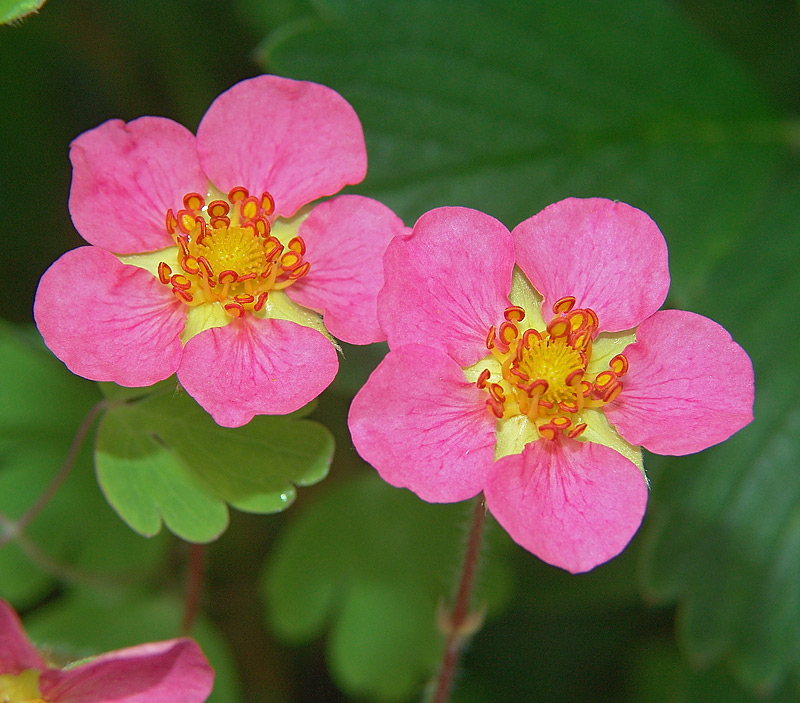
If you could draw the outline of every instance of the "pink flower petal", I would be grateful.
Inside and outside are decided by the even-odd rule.
[[[190,192],[206,193],[207,178],[200,167],[193,134],[182,125],[161,117],[143,117],[126,124],[120,120],[110,120],[82,134],[72,142],[70,153],[73,170],[69,207],[73,222],[82,237],[92,244],[116,253],[136,253],[159,250],[174,243],[165,228],[165,214],[170,207],[176,212],[183,207],[183,196]]]
[[[475,496],[481,491],[486,473],[494,460],[495,424],[486,407],[484,393],[466,381],[461,368],[440,350],[411,344],[391,351],[372,374],[351,405],[348,421],[354,444],[360,455],[377,469],[382,478],[392,485],[409,488],[424,500],[431,502],[456,502]]]
[[[567,440],[553,442],[540,440],[527,444],[522,454],[510,455],[499,460],[490,473],[484,490],[489,510],[515,541],[544,561],[574,573],[588,571],[618,555],[625,547],[638,529],[645,511],[648,491],[643,475],[634,464],[610,448],[597,444]]]
[[[317,310],[324,310],[324,321],[327,328],[335,337],[352,344],[365,344],[386,340],[377,320],[377,295],[384,282],[382,256],[389,242],[395,235],[411,232],[390,209],[377,201],[357,195],[338,196],[316,206],[300,226],[299,233],[308,248],[304,258],[311,264],[310,272],[287,290],[289,297],[301,305]]]
[[[670,281],[668,268],[666,243],[656,224],[643,212],[626,204],[598,198],[584,199],[569,198],[551,205],[519,225],[512,232],[518,264],[544,298],[542,309],[546,321],[551,320],[553,304],[562,297],[575,296],[577,307],[592,308],[598,315],[601,331],[618,331],[632,328],[659,309],[666,298]]]
[[[37,669],[41,671],[47,666],[28,639],[17,614],[8,602],[0,599],[0,675],[5,674],[17,675],[27,669]]]
[[[344,185],[359,183],[366,174],[366,149],[360,122],[352,107],[336,92],[322,85],[272,76],[260,76],[239,83],[220,95],[211,105],[197,129],[198,149],[203,168],[217,187],[226,192],[235,186],[244,186],[257,197],[267,190],[274,196],[277,215],[291,217],[301,206],[318,198],[338,192]]]
[[[41,692],[47,699],[61,703],[158,703],[169,701],[171,703],[201,703],[206,700],[212,690],[214,673],[197,644],[192,640],[181,639],[137,646],[104,654],[74,668],[65,670],[47,670],[40,679]]]
[[[256,318],[248,315],[225,326],[206,330],[194,336],[187,342],[178,375],[179,381],[193,398],[222,426],[235,427],[246,424],[257,414],[285,414],[295,411],[315,398],[331,383],[338,369],[337,353],[330,341],[317,331],[285,320]]]
[[[427,212],[418,220],[411,236],[396,237],[388,246],[384,260],[385,285],[378,297],[379,319],[392,348],[411,343],[420,343],[445,349],[463,367],[469,366],[488,354],[485,342],[489,328],[502,322],[504,309],[511,304],[508,300],[514,263],[512,242],[509,231],[498,220],[478,211],[460,207],[443,207]]]
[[[36,323],[48,347],[75,374],[97,381],[113,381],[124,386],[147,386],[170,376],[178,367],[181,355],[180,335],[185,324],[185,307],[171,292],[149,273],[136,267],[122,264],[114,255],[95,247],[82,247],[66,253],[50,266],[40,280],[34,305]]]
[[[726,439],[753,420],[754,382],[752,365],[748,356],[724,328],[707,318],[690,312],[667,310],[658,312],[641,324],[636,333],[636,341],[623,350],[631,368],[622,379],[623,389],[619,397],[605,408],[607,417],[626,440],[660,454],[683,455],[699,451]]]

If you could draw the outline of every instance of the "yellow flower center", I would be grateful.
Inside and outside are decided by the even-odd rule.
[[[39,689],[39,681],[40,671],[33,669],[27,669],[17,675],[9,674],[4,674],[0,675],[0,703],[45,703]]]
[[[584,408],[599,407],[616,398],[623,389],[619,379],[629,368],[624,354],[618,354],[610,360],[608,369],[591,376],[587,371],[592,352],[592,343],[598,328],[598,319],[593,310],[576,308],[573,296],[558,300],[553,309],[555,316],[543,331],[528,328],[521,332],[519,324],[527,314],[522,307],[512,306],[505,310],[505,320],[497,330],[493,325],[487,335],[486,346],[501,367],[501,379],[492,382],[490,369],[484,368],[477,380],[477,386],[488,392],[487,407],[499,421],[518,415],[526,416],[535,426],[540,437],[553,440],[561,432],[572,438],[578,437],[587,427],[578,418]]]
[[[260,199],[250,195],[244,187],[236,187],[229,192],[226,200],[214,200],[206,205],[204,197],[197,193],[189,193],[183,198],[184,208],[174,215],[171,209],[166,213],[166,227],[178,246],[178,263],[180,270],[175,272],[165,260],[158,265],[158,278],[165,285],[170,286],[175,296],[189,306],[219,302],[230,317],[240,317],[247,312],[257,312],[264,308],[270,291],[281,290],[293,284],[308,272],[310,264],[302,260],[306,250],[303,238],[296,236],[285,247],[271,232],[270,216],[274,213],[274,201],[269,193],[263,193]]]

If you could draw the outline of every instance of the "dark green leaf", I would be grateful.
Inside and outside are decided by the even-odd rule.
[[[776,166],[778,144],[786,135],[756,88],[739,67],[698,32],[672,7],[656,0],[579,1],[559,4],[497,0],[371,0],[328,0],[316,4],[322,17],[316,24],[298,23],[293,32],[283,27],[262,45],[265,65],[274,71],[331,85],[352,102],[364,125],[371,167],[360,191],[386,202],[410,223],[426,209],[447,204],[479,208],[513,226],[553,202],[568,196],[603,196],[628,202],[648,212],[661,227],[671,245],[672,273],[679,273],[672,293],[680,299],[702,281],[705,270],[743,234],[743,225]]]
[[[158,532],[163,521],[170,530],[187,541],[205,542],[216,538],[228,524],[228,504],[241,510],[260,513],[278,512],[289,506],[296,495],[295,486],[315,483],[326,475],[333,451],[333,441],[329,432],[319,424],[292,416],[259,416],[242,428],[220,428],[186,393],[172,392],[148,397],[138,402],[112,408],[104,417],[99,430],[96,452],[97,475],[109,502],[133,529],[147,536]]]
[[[268,620],[275,632],[294,643],[309,641],[330,627],[327,641],[329,662],[334,678],[351,694],[383,701],[402,701],[414,694],[435,668],[443,644],[436,628],[437,606],[451,595],[458,573],[470,509],[465,505],[429,505],[409,492],[388,486],[373,472],[337,487],[296,517],[276,545],[264,573],[263,592],[268,611]],[[496,612],[509,595],[509,574],[497,548],[489,547],[476,602],[486,604],[490,612]]]
[[[756,374],[756,422],[725,443],[698,456],[672,461],[653,482],[653,513],[645,553],[645,586],[660,600],[681,600],[680,629],[687,649],[697,662],[711,662],[726,658],[741,681],[758,692],[776,690],[800,664],[800,486],[800,377],[797,372],[798,327],[792,316],[800,295],[796,264],[800,251],[800,164],[788,166],[766,198],[749,235],[708,281],[707,295],[698,299],[698,309],[724,323],[752,355]]]

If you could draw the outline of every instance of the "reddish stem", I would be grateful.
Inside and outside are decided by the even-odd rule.
[[[199,611],[205,572],[206,545],[202,544],[189,544],[188,574],[184,615],[181,631],[182,636],[189,636]]]
[[[486,512],[484,497],[481,493],[475,504],[463,562],[457,595],[453,609],[448,619],[447,640],[437,679],[432,703],[447,703],[451,692],[454,674],[459,660],[463,644],[469,632],[465,632],[465,623],[470,615],[469,606],[479,558]]]

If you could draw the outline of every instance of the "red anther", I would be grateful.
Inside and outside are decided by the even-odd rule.
[[[183,200],[184,207],[189,210],[199,211],[204,205],[204,197],[198,193],[191,192],[184,195]]]
[[[214,274],[213,270],[206,257],[202,256],[197,257],[197,261],[200,269],[201,269],[201,274],[208,278],[212,278]]]
[[[512,306],[505,309],[504,316],[507,321],[511,323],[519,322],[524,319],[525,315],[525,311],[522,307],[516,306]]]
[[[553,312],[557,315],[569,312],[574,306],[576,301],[575,297],[571,296],[561,297],[554,305],[553,308]]]
[[[604,390],[616,381],[616,374],[612,371],[603,371],[597,375],[594,385],[596,389],[602,391]]]
[[[526,374],[515,367],[512,367],[509,371],[510,374],[517,377],[519,379],[524,383],[528,383],[530,381],[530,377]]]
[[[485,368],[481,373],[478,378],[476,384],[479,389],[484,389],[491,374],[489,370]]]
[[[199,266],[196,258],[192,256],[184,256],[181,261],[180,264],[184,271],[190,274],[194,275],[199,273]]]
[[[578,412],[578,407],[577,403],[573,402],[563,401],[559,401],[558,405],[560,409],[564,412],[572,414]]]
[[[259,311],[264,308],[268,298],[268,292],[262,292],[259,296],[253,308],[255,311]]]
[[[158,276],[161,283],[167,285],[170,281],[170,277],[172,273],[171,269],[167,263],[162,261],[158,266]]]
[[[531,349],[532,345],[532,339],[535,339],[537,341],[541,341],[541,335],[536,329],[530,328],[523,333],[521,346],[527,349]]]
[[[628,371],[629,367],[627,358],[623,354],[619,354],[612,358],[609,364],[612,371],[618,376],[622,376]]]
[[[562,416],[555,416],[550,422],[553,426],[560,430],[563,430],[567,428],[572,424],[570,419],[566,417]]]
[[[566,316],[569,321],[571,330],[574,332],[584,329],[589,322],[589,317],[584,310],[578,309],[571,312]]]
[[[257,216],[259,212],[260,206],[259,200],[257,198],[250,196],[241,200],[240,205],[240,214],[246,219],[251,219]]]
[[[540,437],[546,440],[554,441],[557,431],[558,430],[551,425],[547,424],[541,426],[537,428],[539,433]]]
[[[230,218],[225,216],[223,217],[215,217],[211,219],[210,223],[211,229],[221,229],[226,228],[230,226]]]
[[[291,271],[297,268],[301,264],[302,260],[300,255],[293,251],[288,251],[281,256],[281,268],[285,271]]]
[[[190,280],[181,274],[176,274],[171,276],[170,281],[173,287],[182,290],[186,290],[190,289],[192,284]]]
[[[555,338],[566,337],[569,330],[569,322],[563,317],[553,318],[546,328],[551,337]]]
[[[190,235],[194,230],[197,220],[197,219],[189,210],[180,210],[176,215],[178,228],[184,235]]]
[[[609,403],[618,397],[622,390],[623,386],[621,382],[616,382],[615,384],[606,390],[602,398],[605,403]]]
[[[505,395],[502,386],[496,383],[492,383],[487,386],[487,389],[492,397],[499,402],[502,403],[506,400]]]
[[[255,296],[248,294],[241,294],[233,296],[235,301],[243,305],[252,304],[255,300]]]
[[[175,230],[177,226],[177,221],[173,212],[172,209],[168,209],[166,213],[165,220],[165,225],[166,229],[169,234],[174,234]]]
[[[582,367],[574,370],[568,374],[565,380],[566,385],[573,387],[578,386],[582,380],[585,371]]]
[[[207,212],[211,218],[217,218],[226,216],[229,212],[230,208],[229,204],[225,201],[221,200],[213,200],[208,206]]]
[[[270,193],[266,191],[262,193],[261,200],[261,207],[263,210],[265,215],[270,216],[274,211],[275,206],[274,199]]]
[[[489,328],[486,339],[486,344],[487,348],[491,350],[495,347],[496,330],[494,324]]]
[[[549,388],[549,383],[544,379],[535,379],[531,384],[531,388],[534,393],[544,394]]]
[[[232,270],[224,270],[219,274],[218,279],[220,283],[233,283],[237,281],[238,277],[237,273]]]
[[[173,288],[172,291],[175,296],[181,301],[187,304],[193,302],[193,296],[186,291],[179,288]]]
[[[515,324],[508,322],[503,322],[500,327],[498,336],[505,345],[510,345],[519,335],[519,331]]]
[[[578,437],[587,427],[587,423],[580,423],[572,428],[567,434],[568,437],[574,439]]]
[[[261,274],[261,278],[266,279],[270,277],[273,267],[273,263],[268,263],[270,264],[267,264],[265,269]]]
[[[181,250],[182,257],[191,255],[191,253],[188,244],[188,238],[184,235],[180,235],[176,237],[176,241]]]
[[[249,194],[247,189],[241,186],[236,186],[229,191],[228,196],[228,200],[232,203],[238,202],[240,200],[247,198]]]
[[[593,390],[593,386],[589,381],[582,380],[580,384],[580,392],[584,397],[588,397],[592,394]]]
[[[538,405],[543,408],[547,410],[550,410],[554,408],[554,403],[543,399],[538,400]]]
[[[199,217],[196,221],[195,240],[195,244],[200,244],[206,236],[207,232],[205,219]],[[199,232],[196,230],[199,229]]]
[[[599,321],[597,315],[594,310],[590,308],[586,308],[585,310],[588,314],[591,319],[591,326],[595,331],[599,326]]]
[[[225,311],[233,317],[242,317],[245,313],[245,309],[241,304],[234,302],[224,305]]]
[[[263,238],[269,237],[271,230],[271,226],[268,220],[263,216],[257,216],[253,221],[257,234]]]
[[[290,280],[296,280],[306,275],[310,269],[311,264],[309,262],[305,262],[300,266],[292,271],[286,276]]]
[[[494,416],[499,419],[502,419],[504,414],[504,406],[493,398],[491,397],[487,399],[486,404]]]
[[[273,261],[283,252],[283,246],[277,238],[270,236],[265,239],[264,243],[265,255],[268,261]],[[268,250],[267,246],[271,247]]]
[[[258,277],[258,273],[254,272],[250,272],[250,273],[242,275],[237,275],[237,282],[240,282],[248,280],[253,280]]]
[[[295,252],[301,256],[305,254],[306,250],[306,246],[304,241],[301,237],[297,236],[290,240],[288,247],[291,251]]]
[[[580,330],[577,332],[573,332],[569,337],[569,345],[577,351],[585,349],[590,340],[589,334],[589,330]]]

